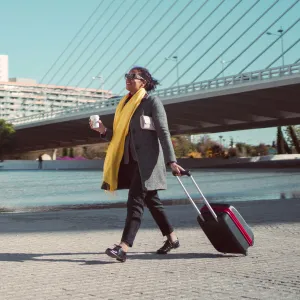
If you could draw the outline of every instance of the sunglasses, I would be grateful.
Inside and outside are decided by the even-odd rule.
[[[137,79],[141,80],[146,81],[144,78],[139,75],[135,73],[126,73],[125,75],[125,79],[134,80],[132,79]]]

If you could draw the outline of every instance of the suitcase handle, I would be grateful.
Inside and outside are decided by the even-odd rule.
[[[185,175],[190,177],[191,175],[191,174],[190,170],[180,170],[180,174],[181,176],[185,176]],[[176,172],[174,171],[172,171],[173,176],[178,176]]]
[[[185,171],[180,170],[180,172],[181,176],[185,176],[183,175],[189,176],[195,185],[197,189],[202,197],[207,207],[210,211],[214,219],[218,222],[218,219],[216,214],[210,205],[208,201],[203,194],[193,177],[190,171],[188,170],[183,170]],[[205,221],[200,211],[195,203],[189,194],[176,172],[173,171],[172,173],[178,180],[186,194],[190,201],[197,211],[200,217],[203,221]]]

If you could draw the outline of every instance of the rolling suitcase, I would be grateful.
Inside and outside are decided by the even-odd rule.
[[[190,171],[186,170],[181,172],[181,175],[186,175],[190,177],[206,204],[199,210],[197,206],[187,191],[180,178],[173,173],[177,178],[193,206],[194,206],[198,213],[197,221],[216,250],[223,253],[240,253],[246,255],[248,248],[254,244],[254,235],[251,229],[236,209],[232,206],[228,204],[214,204],[210,205],[195,181]]]

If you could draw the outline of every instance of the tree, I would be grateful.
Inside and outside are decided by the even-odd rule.
[[[189,154],[191,152],[195,150],[196,150],[196,146],[192,143],[184,136],[175,136],[177,137],[173,137],[172,141],[176,157],[180,158],[183,157],[187,157]]]
[[[201,156],[204,157],[212,157],[212,147],[217,144],[216,142],[211,139],[208,135],[202,135],[199,142],[196,146],[196,150],[201,153]]]
[[[228,150],[228,151],[227,155],[223,156],[226,158],[232,157],[236,157],[238,153],[237,152],[237,148],[230,147]]]
[[[74,148],[70,148],[69,151],[69,156],[72,158],[74,158]]]
[[[299,139],[300,141],[300,129],[295,126],[290,126],[292,125],[288,126],[286,131],[296,150],[296,152],[300,154],[300,144]]]
[[[288,154],[292,154],[292,148],[290,147],[289,146],[285,138],[283,136],[284,148],[285,152]]]
[[[255,149],[257,153],[257,155],[262,156],[268,155],[268,147],[264,144],[263,143],[259,144],[259,145],[255,147]]]
[[[282,131],[280,126],[278,126],[277,129],[277,153],[279,154],[283,154],[285,153],[284,144],[284,139]]]
[[[90,159],[92,159],[92,156],[91,158],[88,152],[88,147],[87,146],[83,146],[82,148],[83,152],[83,157]]]
[[[239,142],[239,143],[236,144],[237,154],[237,156],[257,156],[257,152],[255,147],[248,144]]]
[[[15,131],[12,124],[6,122],[5,120],[1,119],[0,120],[0,158],[2,161],[3,157],[4,153],[5,153],[12,149],[14,141]]]
[[[63,151],[62,156],[64,157],[68,156],[69,150],[68,152],[68,148],[63,148]]]
[[[281,126],[278,126],[277,129],[277,153],[280,154],[284,154],[286,153],[291,154],[292,152],[292,151],[283,135],[282,131]]]
[[[222,148],[219,144],[215,143],[215,144],[211,146],[212,156],[215,157],[222,157],[223,155],[223,150]]]

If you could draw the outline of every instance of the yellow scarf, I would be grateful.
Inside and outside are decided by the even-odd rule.
[[[140,88],[131,98],[125,106],[125,102],[129,96],[128,94],[122,98],[117,107],[114,118],[113,127],[113,136],[107,151],[105,160],[104,165],[104,172],[103,183],[102,188],[106,189],[110,191],[114,191],[117,189],[118,181],[118,176],[120,164],[124,153],[125,140],[129,130],[129,126],[132,116],[146,94],[146,90],[144,88]]]

